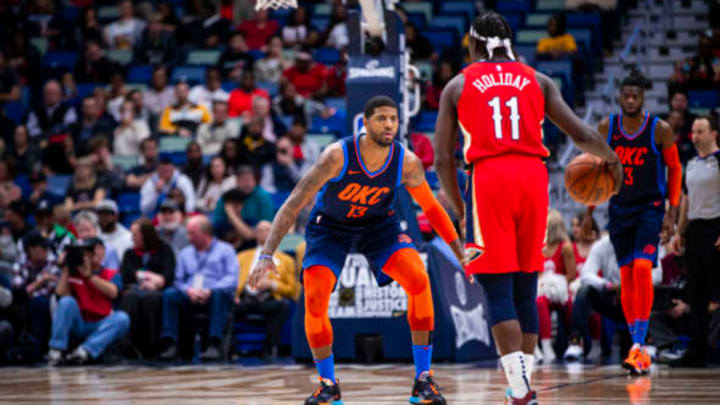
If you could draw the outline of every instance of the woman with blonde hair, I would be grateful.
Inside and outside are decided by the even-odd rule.
[[[574,250],[568,234],[563,216],[559,211],[551,209],[547,217],[546,240],[542,253],[545,258],[545,270],[539,279],[538,294],[536,301],[538,309],[540,342],[542,350],[539,354],[545,363],[549,363],[555,360],[556,356],[552,344],[552,338],[551,311],[559,311],[559,320],[569,327],[571,320],[571,303],[568,291],[568,284],[576,278],[576,267]]]
[[[70,212],[89,209],[94,209],[97,204],[105,198],[106,194],[105,190],[99,185],[97,177],[97,170],[91,158],[87,157],[86,158],[78,159],[73,179],[71,184],[66,193],[65,205]]]

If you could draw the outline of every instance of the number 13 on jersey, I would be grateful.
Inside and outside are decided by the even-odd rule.
[[[511,140],[519,140],[519,122],[520,118],[518,106],[518,101],[517,97],[513,97],[504,103],[510,111],[509,117],[511,124]],[[500,97],[494,97],[488,103],[493,109],[493,116],[495,135],[497,139],[503,139],[502,126],[503,115],[501,107],[501,101]]]

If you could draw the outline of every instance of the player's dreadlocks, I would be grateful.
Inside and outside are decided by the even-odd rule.
[[[623,79],[620,86],[621,90],[624,87],[638,87],[642,91],[649,87],[649,82],[642,73],[635,69],[633,69],[628,76]]]
[[[472,23],[469,32],[470,37],[485,44],[485,54],[487,59],[491,59],[495,54],[495,50],[499,49],[507,57],[514,60],[515,54],[512,49],[512,41],[513,33],[506,19],[501,15],[491,11],[488,11],[477,17]]]

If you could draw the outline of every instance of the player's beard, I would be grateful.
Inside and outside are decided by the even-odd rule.
[[[391,146],[394,140],[394,137],[389,140],[385,140],[385,138],[382,133],[377,135],[373,134],[370,134],[370,138],[378,145],[383,147],[387,147]]]
[[[637,107],[633,109],[629,109],[621,106],[622,111],[624,116],[631,117],[637,117],[641,115],[642,111],[642,106]]]

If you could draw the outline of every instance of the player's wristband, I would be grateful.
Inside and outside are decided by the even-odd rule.
[[[273,260],[273,256],[271,255],[265,254],[261,254],[258,259],[259,260]]]

